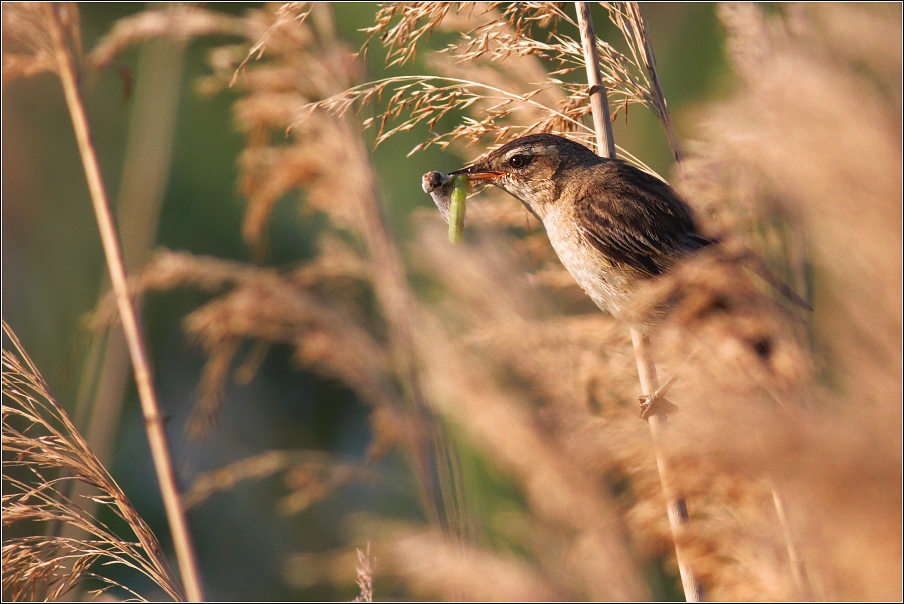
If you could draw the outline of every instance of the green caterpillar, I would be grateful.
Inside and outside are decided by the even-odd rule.
[[[456,244],[462,240],[466,209],[466,202],[467,196],[471,191],[471,186],[466,175],[458,175],[453,177],[449,217],[449,229],[448,233],[450,242]]]

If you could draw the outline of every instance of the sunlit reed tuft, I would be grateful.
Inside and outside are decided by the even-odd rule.
[[[4,321],[3,378],[3,526],[8,534],[25,525],[45,527],[44,533],[30,536],[3,536],[3,597],[19,601],[52,600],[62,599],[87,578],[97,580],[102,585],[93,595],[117,588],[127,593],[116,595],[151,600],[159,598],[147,593],[143,597],[108,576],[104,568],[111,564],[126,566],[146,576],[172,599],[184,600],[183,591],[171,570],[156,538],[108,472],[93,454],[64,411],[53,398],[39,372],[8,325]],[[79,501],[70,500],[65,494],[75,480],[93,487],[91,500],[124,521],[137,541],[128,540],[85,511]],[[77,539],[60,536],[54,532],[61,523],[77,527],[87,536]]]

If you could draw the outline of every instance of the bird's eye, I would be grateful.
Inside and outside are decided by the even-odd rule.
[[[519,169],[527,166],[530,161],[530,156],[526,155],[516,155],[511,157],[508,162],[510,166],[516,169]]]

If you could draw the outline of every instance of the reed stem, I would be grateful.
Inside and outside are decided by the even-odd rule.
[[[119,238],[116,229],[91,133],[87,115],[79,88],[77,68],[65,38],[64,28],[61,23],[54,29],[56,58],[67,107],[70,114],[97,222],[123,329],[131,358],[152,456],[187,598],[191,601],[203,601],[203,594],[197,562],[184,510],[181,503],[175,472],[167,443],[161,414],[153,386],[151,369],[137,312],[130,297]]]
[[[698,582],[684,550],[682,540],[689,517],[685,500],[674,483],[669,462],[661,446],[668,426],[666,414],[656,413],[649,417],[648,422],[653,439],[657,465],[663,490],[667,504],[667,512],[675,546],[675,553],[686,601],[691,602],[699,602],[705,600],[702,585]],[[659,383],[656,369],[651,354],[649,337],[633,327],[631,333],[642,391],[643,395],[651,395],[659,391]]]
[[[576,2],[576,8],[578,24],[580,31],[588,80],[593,122],[597,141],[597,151],[600,156],[608,158],[615,158],[616,154],[606,90],[601,78],[599,58],[593,26],[589,3],[583,2]]]
[[[665,414],[654,414],[649,421],[660,478],[667,503],[667,510],[680,574],[686,600],[690,602],[703,601],[703,591],[694,574],[681,543],[688,517],[686,502],[675,487],[668,461],[661,448],[661,441],[667,428],[667,420]],[[575,2],[590,87],[591,105],[599,152],[603,157],[616,158],[606,91],[601,80],[593,26],[588,2]],[[650,342],[648,337],[632,327],[631,332],[643,395],[653,395],[659,388],[657,373],[650,352]]]

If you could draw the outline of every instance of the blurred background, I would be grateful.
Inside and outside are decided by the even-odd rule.
[[[228,89],[212,96],[198,94],[198,79],[211,73],[206,58],[209,49],[234,41],[226,35],[180,43],[163,39],[128,48],[107,69],[86,73],[83,87],[110,198],[159,197],[159,209],[150,201],[122,229],[139,241],[130,259],[134,271],[158,247],[290,270],[313,258],[326,221],[318,212],[299,213],[298,192],[279,198],[266,225],[267,247],[261,258],[241,238],[245,204],[239,191],[239,159],[245,144],[231,109],[238,92]],[[47,74],[6,84],[2,103],[2,312],[63,404],[81,427],[88,423],[86,371],[95,347],[90,315],[107,285],[105,263],[77,149],[58,80]],[[280,475],[248,480],[212,496],[189,513],[209,600],[349,600],[356,596],[353,548],[366,546],[348,524],[368,515],[417,523],[425,518],[408,465],[392,451],[371,467],[384,478],[352,481],[295,514],[280,513],[280,502],[291,489],[291,478]],[[200,395],[205,350],[186,336],[182,319],[214,296],[193,287],[146,295],[143,310],[159,399],[168,417],[167,430],[183,485],[191,484],[197,475],[270,450],[322,451],[361,465],[372,439],[368,406],[342,381],[296,367],[290,345],[272,345],[251,381],[225,380],[221,415],[209,436],[197,440],[186,435],[186,423]],[[701,106],[728,96],[738,84],[725,59],[724,35],[713,3],[656,3],[644,6],[664,89],[680,138],[690,136]],[[428,135],[425,126],[393,137],[372,152],[389,229],[402,246],[414,241],[413,213],[435,207],[421,189],[420,175],[430,170],[456,170],[468,159],[433,147],[408,157],[408,151]],[[121,411],[112,412],[109,470],[170,552],[171,548],[132,377],[126,380]],[[672,156],[659,121],[642,107],[616,121],[615,140],[663,176],[672,174]],[[122,18],[146,9],[140,4],[95,3],[80,5],[83,45],[87,51]],[[336,31],[351,48],[359,48],[368,37],[359,30],[374,24],[375,4],[339,3],[332,6]],[[482,462],[471,460],[473,486],[487,502],[519,501],[511,483]],[[661,565],[648,572],[654,598],[680,598],[674,570]],[[348,554],[348,582],[324,578],[317,565],[321,552]],[[141,167],[144,143],[157,154],[146,161],[167,168],[124,184],[126,162]],[[386,76],[384,48],[371,44],[361,82]],[[593,9],[598,37],[620,41],[602,10]],[[206,8],[237,16],[260,4],[210,3]],[[404,584],[381,584],[379,597],[411,597]],[[444,46],[446,32],[421,43],[419,55]],[[424,69],[420,59],[391,73],[416,73]],[[150,123],[140,117],[149,107],[154,110]],[[416,292],[430,288],[414,279]],[[251,351],[245,343],[239,357]]]

